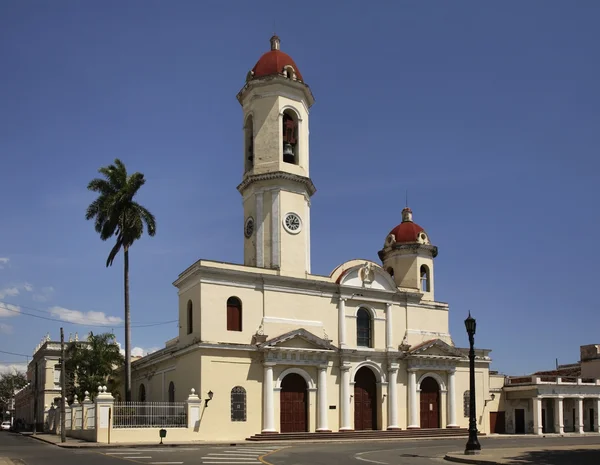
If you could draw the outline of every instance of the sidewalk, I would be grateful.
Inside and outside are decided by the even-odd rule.
[[[68,448],[102,448],[131,447],[141,447],[145,448],[160,447],[172,447],[196,445],[199,446],[227,446],[237,444],[248,443],[245,441],[210,441],[212,442],[202,441],[170,442],[160,444],[158,439],[156,443],[114,443],[110,444],[91,442],[75,438],[67,437],[65,443],[61,443],[61,439],[59,435],[44,433],[36,433],[34,436],[32,433],[22,432],[21,434],[59,447]],[[0,465],[4,464],[0,460]]]
[[[589,465],[600,463],[600,444],[596,445],[580,445],[519,448],[487,449],[482,450],[481,454],[472,456],[464,455],[464,451],[447,453],[444,460],[460,463],[488,465],[499,464],[509,464],[513,465],[520,464],[542,464]]]

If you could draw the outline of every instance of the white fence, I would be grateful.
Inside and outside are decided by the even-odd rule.
[[[96,406],[92,404],[86,411],[86,416],[85,429],[93,429],[95,428],[95,424]]]
[[[187,402],[114,402],[113,424],[113,428],[187,428],[188,424],[187,419]]]

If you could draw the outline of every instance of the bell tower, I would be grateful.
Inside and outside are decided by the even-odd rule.
[[[243,109],[243,177],[238,189],[243,198],[244,220],[244,265],[281,270],[282,274],[304,276],[310,273],[310,198],[317,191],[309,175],[309,110],[314,102],[313,95],[292,58],[280,50],[280,39],[275,34],[270,40],[270,50],[264,53],[246,77],[246,83],[236,96]]]

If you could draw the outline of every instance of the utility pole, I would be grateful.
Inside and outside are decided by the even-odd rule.
[[[61,347],[61,401],[60,406],[61,428],[61,443],[66,442],[66,427],[65,408],[66,386],[65,356],[64,333],[62,326],[60,329]]]

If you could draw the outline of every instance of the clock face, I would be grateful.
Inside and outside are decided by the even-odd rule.
[[[288,213],[284,218],[284,226],[286,230],[290,233],[295,234],[300,232],[302,224],[300,217],[295,213]]]
[[[252,235],[254,231],[254,220],[252,217],[248,217],[245,223],[244,229],[244,233],[246,238],[250,238]]]

